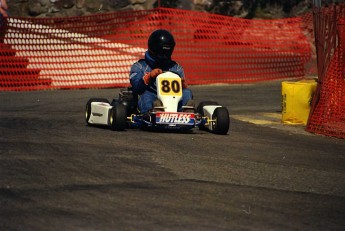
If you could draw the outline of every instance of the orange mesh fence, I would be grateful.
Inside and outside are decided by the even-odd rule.
[[[337,137],[340,138],[345,138],[345,72],[344,68],[345,62],[345,5],[339,5],[316,12],[316,21],[315,23],[317,43],[319,83],[313,102],[306,130],[314,133]]]
[[[158,8],[152,10],[120,12],[90,16],[63,18],[8,18],[7,23],[1,23],[0,43],[0,90],[27,90],[59,88],[119,87],[129,85],[128,75],[131,64],[141,58],[147,47],[147,39],[152,31],[159,28],[164,28],[170,30],[174,36],[177,44],[173,57],[177,61],[184,67],[188,84],[233,83],[243,83],[303,76],[313,68],[309,65],[313,56],[312,41],[312,18],[310,13],[303,17],[274,20],[250,20],[206,13],[164,8]]]

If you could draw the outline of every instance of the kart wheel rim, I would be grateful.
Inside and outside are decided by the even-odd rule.
[[[86,106],[85,118],[87,119],[88,117],[88,106]]]
[[[212,125],[213,131],[216,127],[217,123],[217,117],[214,117],[213,119],[214,121],[213,120]]]
[[[113,125],[113,116],[111,114],[109,120],[111,125],[112,123]]]

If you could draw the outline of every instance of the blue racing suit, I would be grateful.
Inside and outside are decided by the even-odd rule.
[[[145,74],[150,72],[156,68],[161,68],[163,72],[168,70],[177,74],[182,78],[184,78],[184,72],[182,66],[175,62],[171,60],[162,64],[160,64],[150,56],[148,50],[145,54],[145,58],[138,61],[132,65],[130,72],[130,82],[132,86],[132,90],[139,95],[138,106],[140,113],[145,113],[149,111],[153,107],[153,103],[157,98],[157,94],[156,81],[151,81],[147,86],[144,82],[143,78]],[[185,87],[182,91],[182,99],[177,110],[181,111],[182,106],[187,104],[187,102],[193,98],[191,90]]]

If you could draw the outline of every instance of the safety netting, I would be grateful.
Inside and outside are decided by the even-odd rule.
[[[332,7],[320,9],[316,9],[315,16],[315,28],[317,41],[318,71],[318,87],[313,99],[313,102],[306,130],[314,133],[341,138],[345,138],[345,53],[345,5],[336,5]]]
[[[313,67],[309,66],[313,56],[313,47],[312,14],[307,14],[302,17],[272,20],[251,20],[202,12],[165,8],[157,8],[152,10],[134,11],[123,11],[79,17],[57,18],[17,18],[11,17],[0,23],[0,90],[22,90],[109,87],[129,86],[129,71],[132,64],[142,57],[147,48],[147,40],[150,34],[156,29],[163,28],[171,31],[175,38],[177,44],[172,58],[180,63],[184,68],[188,84],[232,83],[244,83],[287,78],[294,78],[303,76]]]

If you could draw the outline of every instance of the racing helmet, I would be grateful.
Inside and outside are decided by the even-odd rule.
[[[170,60],[175,46],[175,41],[173,35],[168,31],[163,29],[159,29],[155,31],[149,36],[148,43],[148,47],[150,54],[154,56],[154,58],[159,59],[166,59]]]

